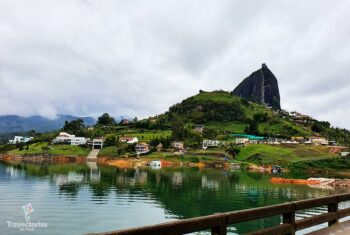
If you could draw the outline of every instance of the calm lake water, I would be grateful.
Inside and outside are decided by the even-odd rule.
[[[296,200],[320,197],[345,191],[311,187],[303,185],[275,185],[270,183],[270,176],[242,171],[229,171],[213,169],[179,168],[147,169],[120,169],[112,167],[98,167],[92,163],[87,164],[53,164],[49,165],[31,164],[25,164],[11,165],[0,162],[0,234],[82,234],[92,232],[100,232],[158,223],[185,218],[207,215],[215,213],[239,210],[281,203]],[[249,231],[279,224],[281,217],[272,217],[267,219],[236,225],[229,228],[230,234],[241,234]],[[22,206],[30,203],[35,211],[29,214],[31,222],[38,222],[47,223],[47,228],[36,228],[30,232],[8,227],[10,223],[22,223],[26,222]],[[302,218],[322,212],[326,208],[317,208],[312,210],[300,212],[297,218]]]

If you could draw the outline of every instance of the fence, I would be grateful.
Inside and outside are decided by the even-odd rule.
[[[339,219],[346,217],[350,215],[350,208],[343,209],[339,210],[337,205],[341,202],[350,201],[350,193],[312,199],[305,200],[264,207],[240,211],[223,213],[189,219],[175,221],[151,226],[101,233],[98,235],[180,235],[210,229],[212,235],[227,235],[227,226],[241,223],[280,215],[282,218],[282,224],[277,226],[249,233],[254,235],[265,234],[284,234],[293,235],[297,231],[312,227],[324,223],[328,222],[328,226],[338,223]],[[308,209],[322,206],[328,206],[328,212],[322,214],[299,220],[296,220],[295,215],[297,211]]]

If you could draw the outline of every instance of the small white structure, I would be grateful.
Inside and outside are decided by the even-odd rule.
[[[329,142],[326,138],[322,137],[310,137],[309,141],[313,142],[312,143],[312,144],[317,145],[329,145]]]
[[[237,138],[235,141],[236,144],[239,145],[243,145],[247,143],[248,141],[249,143],[249,138]]]
[[[88,139],[87,139],[84,137],[72,137],[70,141],[71,145],[77,145],[75,146],[83,145],[87,144]]]
[[[203,149],[207,149],[209,147],[218,147],[220,145],[220,141],[218,140],[203,140],[202,147]]]
[[[140,154],[144,154],[149,152],[150,151],[149,149],[149,145],[147,143],[141,142],[142,143],[138,143],[135,147],[135,150],[138,155]]]
[[[104,140],[103,138],[97,138],[93,139],[92,145],[92,149],[101,149],[103,148]]]
[[[13,140],[9,140],[9,143],[12,144],[22,143],[26,143],[32,140],[34,138],[32,137],[27,137],[19,136],[15,136]]]
[[[171,142],[171,147],[179,150],[182,149],[184,149],[184,142],[180,141],[175,141]]]
[[[287,140],[289,141],[283,141],[282,144],[299,144],[299,142],[295,141],[291,141]]]
[[[129,137],[123,136],[119,138],[119,141],[124,143],[131,144],[138,143],[138,138],[136,137]]]

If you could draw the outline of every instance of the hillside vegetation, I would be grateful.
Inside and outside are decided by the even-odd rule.
[[[211,128],[223,132],[228,131],[236,133],[245,133],[247,128],[255,121],[257,124],[257,130],[252,134],[258,134],[268,136],[273,136],[288,137],[296,135],[303,136],[309,136],[315,134],[312,130],[310,126],[304,126],[296,123],[286,117],[282,116],[279,112],[268,108],[263,105],[253,103],[224,91],[218,91],[208,92],[200,91],[200,93],[185,100],[169,108],[169,111],[164,114],[154,118],[156,124],[161,125],[166,125],[170,126],[173,119],[178,119],[187,124],[205,124],[207,128]]]

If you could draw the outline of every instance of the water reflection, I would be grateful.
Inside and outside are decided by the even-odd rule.
[[[48,182],[51,190],[42,191],[54,200],[54,191],[58,188],[58,197],[69,202],[73,200],[75,204],[63,204],[67,208],[73,207],[80,213],[83,209],[88,209],[97,213],[100,205],[107,205],[110,211],[104,210],[99,217],[94,217],[93,213],[85,216],[87,217],[104,219],[97,231],[106,231],[112,229],[117,229],[150,223],[156,223],[175,218],[188,218],[222,212],[239,210],[280,203],[295,200],[319,197],[335,193],[344,192],[343,190],[316,188],[300,185],[274,185],[270,183],[270,176],[243,171],[229,171],[210,169],[182,168],[170,168],[154,169],[150,168],[138,169],[120,169],[112,167],[99,166],[92,162],[85,164],[0,164],[0,179],[23,179],[27,183],[35,180],[40,183]],[[279,224],[282,220],[279,216],[233,226],[230,230],[236,233],[242,233]],[[116,213],[121,211],[125,214],[134,213],[130,216],[137,217],[144,207],[155,209],[135,221],[126,216],[115,220]],[[299,214],[301,218],[312,213],[319,213],[320,209]],[[95,232],[97,228],[93,227],[86,232]],[[75,231],[80,233],[84,232],[77,226]],[[160,208],[163,213],[156,216]],[[73,223],[68,220],[63,223]],[[61,214],[63,220],[66,215]],[[8,184],[9,190],[12,184]],[[49,216],[51,212],[47,212]]]

